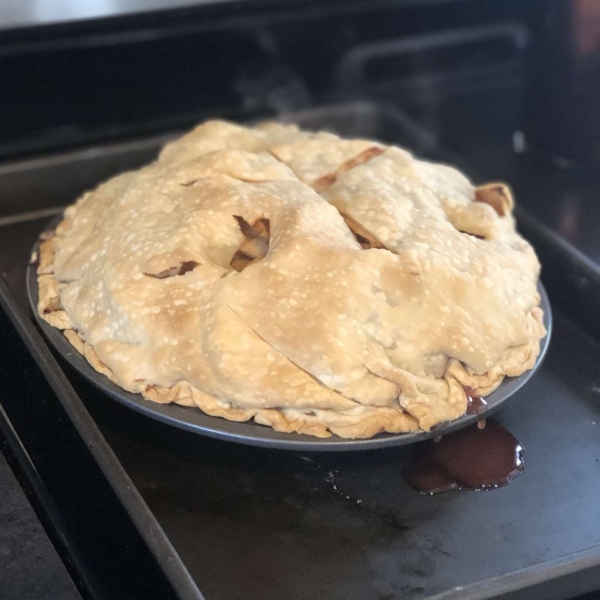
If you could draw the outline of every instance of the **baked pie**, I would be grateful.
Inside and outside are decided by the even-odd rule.
[[[510,190],[498,182],[476,188],[454,168],[418,160],[403,149],[366,140],[347,140],[328,133],[308,133],[293,125],[270,123],[247,127],[211,120],[164,148],[157,161],[144,168],[114,177],[67,208],[55,232],[41,242],[39,266],[39,315],[59,329],[96,369],[126,390],[140,393],[150,401],[196,407],[210,415],[236,421],[253,420],[282,432],[297,432],[321,437],[368,438],[381,432],[398,433],[425,430],[466,413],[466,387],[480,395],[490,394],[506,376],[518,376],[534,366],[545,331],[537,286],[540,267],[533,249],[515,231]]]

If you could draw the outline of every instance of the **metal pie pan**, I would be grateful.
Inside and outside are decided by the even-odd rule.
[[[502,404],[525,385],[540,366],[549,345],[552,326],[551,307],[545,290],[540,282],[541,306],[544,312],[544,322],[549,334],[541,341],[540,355],[534,369],[516,378],[506,378],[496,391],[485,397],[488,407],[481,415],[466,415],[450,422],[440,424],[431,431],[427,432],[396,434],[381,434],[369,439],[349,440],[333,435],[328,438],[318,438],[302,434],[277,432],[269,427],[260,425],[250,421],[241,423],[207,415],[197,408],[184,407],[174,404],[159,404],[146,399],[140,394],[127,392],[94,369],[88,362],[70,343],[61,331],[49,325],[37,314],[38,290],[36,268],[30,265],[27,272],[27,287],[29,299],[34,316],[41,329],[59,354],[86,379],[110,397],[131,409],[164,423],[202,435],[226,441],[256,446],[301,451],[354,451],[406,445],[449,433],[474,423],[479,419],[489,416],[499,409]]]

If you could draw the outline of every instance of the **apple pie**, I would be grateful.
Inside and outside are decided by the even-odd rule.
[[[154,164],[114,177],[68,207],[58,227],[41,241],[39,256],[39,315],[59,329],[94,368],[127,391],[141,394],[150,401],[195,407],[212,416],[237,421],[251,420],[283,432],[295,432],[322,437],[367,438],[382,432],[397,433],[421,431],[466,414],[466,387],[483,396],[493,391],[506,376],[518,376],[534,366],[545,331],[537,286],[540,267],[532,247],[516,233],[511,192],[500,182],[477,187],[451,167],[418,160],[403,149],[367,140],[348,140],[329,133],[301,131],[296,125],[268,123],[250,127],[210,120],[164,148]]]

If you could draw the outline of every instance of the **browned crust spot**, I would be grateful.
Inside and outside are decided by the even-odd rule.
[[[61,310],[62,308],[59,297],[53,297],[48,300],[46,305],[43,310],[43,314],[47,314]]]
[[[487,204],[493,208],[500,217],[507,215],[513,208],[514,202],[510,190],[505,184],[499,183],[490,183],[479,187],[475,191],[475,202],[479,202]]]
[[[39,238],[41,241],[45,241],[51,239],[56,236],[55,235],[55,229],[47,229],[40,234]]]

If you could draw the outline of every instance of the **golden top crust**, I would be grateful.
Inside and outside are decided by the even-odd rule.
[[[124,388],[158,402],[176,402],[233,420],[251,419],[283,431],[298,431],[318,436],[369,437],[378,433],[416,431],[463,415],[466,409],[465,385],[487,394],[498,386],[505,375],[515,376],[533,367],[544,331],[536,286],[540,267],[532,248],[515,232],[510,192],[500,183],[477,188],[451,167],[416,160],[404,150],[364,140],[343,140],[331,134],[302,132],[296,126],[271,123],[249,128],[212,120],[165,147],[158,161],[143,169],[115,177],[69,207],[55,235],[40,248],[40,314],[53,325],[66,330],[69,339],[95,367]]]

